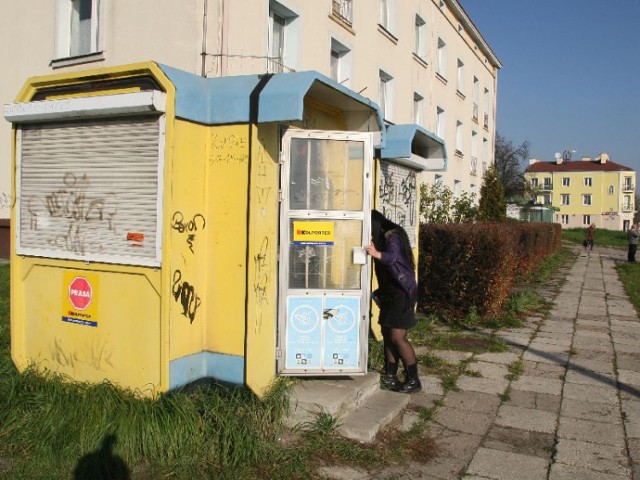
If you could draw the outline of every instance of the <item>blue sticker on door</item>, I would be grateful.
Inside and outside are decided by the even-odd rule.
[[[325,298],[325,307],[323,313],[323,319],[325,323],[324,367],[328,369],[353,368],[358,366],[359,352],[359,312],[360,298],[337,297],[337,298]]]
[[[288,313],[286,335],[286,368],[301,369],[316,369],[321,368],[321,350],[322,326],[321,322],[322,316],[322,298],[289,298],[287,302],[287,309]]]

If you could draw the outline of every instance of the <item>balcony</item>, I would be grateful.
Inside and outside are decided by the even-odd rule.
[[[622,191],[625,192],[631,192],[635,190],[635,185],[631,183],[624,183],[622,187]]]
[[[626,213],[634,211],[633,210],[633,205],[629,204],[622,204],[621,207],[621,211]]]
[[[542,191],[549,191],[553,190],[553,184],[551,183],[546,183],[545,181],[545,183],[539,186],[539,190]]]
[[[332,0],[332,13],[342,21],[348,25],[348,26],[352,26],[353,13],[352,6],[353,0]]]

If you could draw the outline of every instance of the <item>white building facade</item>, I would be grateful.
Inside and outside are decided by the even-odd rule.
[[[0,54],[0,64],[4,73],[0,78],[0,100],[2,104],[12,103],[28,77],[107,67],[150,60],[205,77],[212,77],[314,70],[319,72],[379,104],[387,124],[416,124],[444,141],[448,161],[446,172],[422,173],[422,182],[441,181],[456,193],[479,193],[484,171],[493,160],[496,119],[497,75],[502,65],[457,0],[183,0],[179,2],[164,0],[32,0],[28,6],[22,2],[1,2],[0,23],[4,48]],[[8,257],[9,223],[11,204],[11,123],[2,121],[0,125],[0,256]]]

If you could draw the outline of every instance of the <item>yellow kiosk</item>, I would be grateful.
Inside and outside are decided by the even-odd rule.
[[[17,200],[12,211],[11,294],[12,357],[20,370],[31,364],[60,373],[80,382],[107,380],[150,396],[207,377],[246,386],[261,396],[277,375],[349,375],[366,373],[369,308],[370,266],[361,249],[369,240],[369,214],[373,201],[374,149],[384,147],[385,128],[377,105],[316,72],[228,77],[207,79],[152,62],[28,79],[14,104],[5,105],[5,118],[13,124],[12,194]]]

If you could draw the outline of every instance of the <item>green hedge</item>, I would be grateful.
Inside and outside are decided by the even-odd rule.
[[[418,276],[420,293],[418,306],[423,312],[446,311],[463,314],[474,308],[481,314],[496,312],[503,304],[518,277],[529,274],[543,259],[560,245],[561,229],[559,224],[543,223],[529,223],[509,221],[497,223],[451,224],[422,224],[420,228]]]

